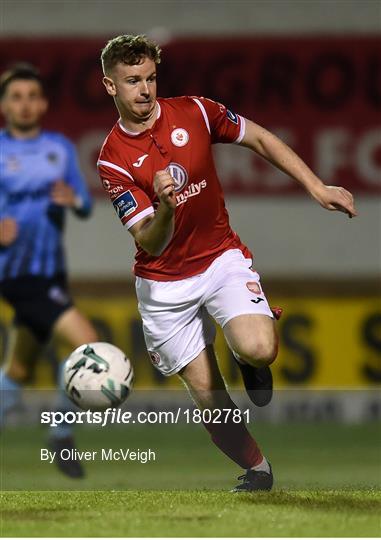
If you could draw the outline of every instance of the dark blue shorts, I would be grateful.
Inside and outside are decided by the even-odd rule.
[[[67,280],[65,274],[60,274],[49,278],[37,276],[24,276],[12,279],[7,279],[0,282],[0,291],[1,295],[13,308],[15,312],[15,324],[21,326],[26,326],[40,342],[44,343],[50,338],[54,324],[61,315],[69,308],[74,306],[68,291]]]

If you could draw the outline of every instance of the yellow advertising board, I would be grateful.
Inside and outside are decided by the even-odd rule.
[[[272,367],[277,388],[290,387],[344,389],[367,388],[381,384],[381,304],[376,298],[291,298],[284,297],[274,299],[273,305],[281,305],[285,312],[277,324],[280,337],[280,348],[278,358]],[[135,386],[142,388],[153,387],[174,387],[180,384],[176,377],[165,378],[152,366],[145,348],[140,319],[135,298],[78,298],[77,306],[94,321],[102,340],[111,342],[123,349],[133,362],[135,373]],[[52,343],[37,367],[35,382],[38,386],[52,386],[54,373],[58,361],[70,352],[62,343]],[[240,375],[219,328],[216,344],[220,365],[226,380],[230,386],[241,385]],[[0,332],[6,337],[6,330],[12,315],[10,308],[0,303]]]

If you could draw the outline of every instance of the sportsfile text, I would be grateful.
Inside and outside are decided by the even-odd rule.
[[[219,409],[183,409],[180,407],[174,411],[140,411],[136,413],[115,408],[109,408],[104,411],[68,411],[64,412],[58,411],[45,411],[41,412],[41,424],[49,424],[50,427],[57,427],[63,423],[70,424],[97,424],[103,427],[109,424],[177,424],[181,422],[198,424],[203,423],[218,423],[220,424],[229,422],[238,423],[250,421],[250,410],[231,409],[227,408]]]

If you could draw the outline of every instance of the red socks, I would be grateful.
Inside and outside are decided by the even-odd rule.
[[[242,468],[249,469],[259,464],[263,460],[263,456],[256,442],[248,431],[243,421],[239,423],[234,423],[229,417],[227,423],[213,423],[212,421],[204,424],[211,436],[212,440],[217,447]]]

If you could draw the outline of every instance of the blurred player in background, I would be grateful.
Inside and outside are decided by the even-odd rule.
[[[0,374],[1,393],[0,418],[2,424],[7,412],[19,402],[21,386],[30,379],[36,361],[43,347],[52,335],[65,339],[74,348],[86,342],[97,341],[97,334],[90,322],[74,306],[68,291],[63,240],[65,210],[69,208],[80,218],[87,218],[91,211],[91,200],[80,171],[74,146],[61,134],[42,130],[40,123],[48,107],[41,78],[33,66],[19,63],[4,73],[0,79],[0,106],[7,126],[0,133],[0,289],[2,297],[14,308],[15,320],[10,333],[5,361]],[[70,425],[66,425],[52,431],[49,444],[59,457],[60,448],[75,448]],[[65,461],[58,459],[57,464],[64,473],[72,477],[83,477],[82,467],[78,461]],[[59,405],[60,409],[71,409],[71,403],[62,392]]]
[[[102,53],[103,81],[107,91],[114,99],[120,118],[103,145],[98,163],[101,178],[120,219],[135,239],[137,250],[135,267],[137,294],[147,348],[153,363],[164,375],[179,374],[200,409],[237,409],[227,391],[218,367],[214,351],[215,328],[210,316],[219,324],[242,372],[244,382],[250,398],[258,406],[266,405],[272,397],[272,378],[269,366],[276,358],[278,343],[272,312],[261,287],[258,273],[252,269],[252,254],[230,227],[222,191],[214,165],[211,145],[218,142],[239,144],[253,150],[299,182],[314,199],[328,210],[342,210],[352,217],[356,214],[351,193],[340,187],[326,186],[291,149],[264,128],[228,110],[222,105],[206,98],[188,97],[156,99],[156,68],[160,60],[160,48],[143,36],[120,36],[108,42]],[[242,421],[235,423],[231,417],[226,423],[204,423],[216,445],[246,471],[235,491],[269,490],[274,482],[271,467]]]

